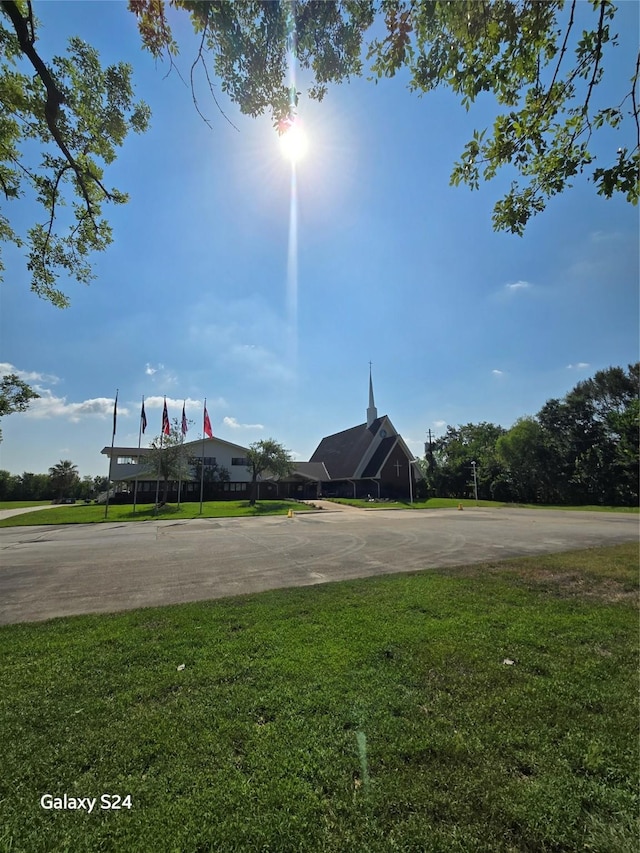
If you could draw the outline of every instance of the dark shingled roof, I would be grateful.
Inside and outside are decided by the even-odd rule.
[[[375,477],[382,466],[397,441],[397,436],[389,436],[383,439],[374,453],[361,476],[364,478]]]
[[[328,473],[323,463],[319,462],[296,462],[295,467],[292,472],[293,475],[298,475],[318,481],[325,481],[329,479]]]
[[[332,479],[344,479],[353,477],[358,466],[374,438],[383,419],[382,417],[374,420],[369,428],[365,423],[323,438],[311,457],[310,462],[323,462],[329,474]]]

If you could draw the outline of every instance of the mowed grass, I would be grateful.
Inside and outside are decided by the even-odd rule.
[[[22,501],[0,501],[0,510],[21,508],[33,506],[44,506],[52,503],[52,501],[43,499],[44,500]]]
[[[181,504],[179,508],[174,504],[167,504],[156,512],[154,504],[138,504],[134,514],[132,504],[117,504],[109,505],[105,520],[105,505],[62,505],[58,508],[17,515],[0,521],[0,527],[25,526],[47,524],[97,523],[106,521],[111,522],[186,519],[204,517],[250,517],[262,515],[285,514],[291,509],[296,512],[309,510],[313,508],[294,501],[279,500],[258,501],[252,508],[247,500],[240,501],[212,501],[203,503],[203,510],[200,516],[200,502],[186,502]]]
[[[624,546],[277,591],[203,603],[0,628],[0,729],[3,738],[0,847],[3,851],[180,851],[184,853],[327,853],[572,851],[629,853],[637,851],[637,622],[638,548]],[[99,797],[94,814],[46,811],[38,804],[43,794]],[[131,796],[131,809],[99,810],[101,794]]]
[[[461,505],[466,508],[476,506],[490,508],[517,508],[540,509],[551,509],[577,511],[596,511],[634,513],[640,513],[640,507],[621,507],[592,505],[576,506],[529,504],[509,504],[497,501],[479,500],[477,505],[475,499],[437,498],[411,502],[405,501],[371,502],[365,499],[339,498],[327,498],[332,502],[368,509],[423,509],[456,508]]]

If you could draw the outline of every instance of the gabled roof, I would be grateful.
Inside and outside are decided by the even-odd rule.
[[[353,477],[366,452],[374,439],[383,420],[383,417],[375,419],[369,427],[364,423],[338,433],[323,438],[311,457],[310,463],[323,463],[332,479],[344,479]]]
[[[393,435],[382,439],[361,475],[362,478],[371,478],[376,477],[397,441],[397,436]]]
[[[292,474],[301,476],[303,478],[321,482],[330,480],[329,474],[324,464],[320,462],[296,462]]]
[[[101,450],[101,454],[117,456],[128,456],[143,455],[150,449],[147,447],[125,447],[113,446],[113,452],[111,446],[106,446]],[[226,447],[240,451],[243,451],[237,455],[246,455],[247,448],[218,437],[214,436],[211,438],[204,438],[205,451],[216,444],[228,446]],[[203,438],[184,442],[183,447],[187,449],[194,448],[199,450],[203,445]]]

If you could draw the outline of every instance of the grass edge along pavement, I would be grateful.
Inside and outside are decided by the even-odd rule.
[[[547,509],[571,511],[589,511],[635,513],[640,513],[640,507],[621,507],[594,505],[574,506],[535,504],[508,503],[497,501],[483,500],[450,498],[430,498],[426,500],[404,501],[393,501],[346,498],[326,498],[329,502],[365,509],[375,510],[388,509],[436,509],[464,507],[469,508],[477,506],[481,508],[518,509]]]
[[[45,853],[66,850],[156,850],[302,853],[419,852],[608,851],[635,853],[637,838],[637,547],[630,544],[276,591],[202,603],[139,610],[108,616],[85,616],[0,627],[0,730],[4,731],[0,850]],[[94,814],[46,810],[39,805],[42,794],[99,798]],[[101,794],[131,796],[131,808],[100,810]]]
[[[138,522],[154,520],[172,520],[226,517],[253,517],[267,515],[286,515],[290,509],[295,512],[305,512],[314,509],[304,504],[290,500],[279,500],[259,501],[252,507],[246,499],[236,501],[214,501],[204,502],[201,515],[199,502],[183,502],[179,508],[174,504],[168,504],[155,511],[155,504],[139,504],[134,514],[132,504],[113,504],[109,506],[106,520],[104,505],[90,504],[62,505],[42,511],[27,512],[0,520],[0,527],[96,523],[107,522]]]
[[[247,500],[233,501],[208,501],[203,504],[203,511],[200,515],[198,502],[183,502],[179,508],[174,504],[165,505],[156,513],[154,504],[139,504],[134,514],[132,504],[113,504],[109,506],[108,517],[104,518],[104,505],[90,504],[61,505],[56,507],[46,507],[46,513],[40,510],[23,513],[0,520],[0,527],[112,522],[137,522],[153,520],[174,520],[200,518],[233,517],[286,514],[290,509],[295,513],[315,510],[313,502],[305,503],[293,500],[267,500],[257,501],[255,507],[250,507]],[[329,498],[329,502],[374,511],[385,509],[406,510],[455,508],[474,508],[549,509],[572,511],[590,511],[632,513],[640,513],[640,507],[573,506],[522,504],[506,504],[501,502],[480,500],[478,504],[472,499],[434,498],[413,503],[393,501],[372,502],[362,499],[341,499]],[[0,510],[23,507],[26,502],[2,502]]]

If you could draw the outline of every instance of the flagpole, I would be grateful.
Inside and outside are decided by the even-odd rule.
[[[138,468],[136,472],[136,476],[134,484],[134,491],[133,512],[134,516],[136,512],[137,500],[138,476],[138,471],[140,463],[140,456],[141,440],[143,420],[142,415],[144,411],[144,395],[142,395],[142,406],[140,418],[139,431],[138,453],[137,462]]]
[[[159,485],[161,462],[161,455],[163,444],[163,437],[165,433],[165,424],[168,420],[168,416],[166,404],[166,396],[164,399],[164,404],[162,420],[162,426],[160,440],[160,452],[158,457],[156,490],[155,501],[155,506],[154,515],[158,513]]]
[[[183,407],[181,429],[181,444],[180,459],[179,474],[178,495],[177,508],[180,509],[181,486],[182,482],[182,448],[184,443],[184,439],[186,423],[186,419],[185,408],[186,400],[183,400]]]
[[[159,484],[160,475],[161,459],[161,454],[163,443],[163,432],[161,432],[160,441],[160,453],[158,458],[157,473],[157,477],[155,499],[155,504],[154,515],[158,513]]]
[[[111,447],[111,453],[109,459],[109,469],[107,487],[107,492],[105,504],[105,520],[107,519],[108,513],[112,466],[112,462],[114,442],[116,431],[117,411],[118,389],[117,389],[114,403],[113,424]]]
[[[204,413],[206,413],[206,397],[204,403],[203,421],[202,442],[201,467],[200,499],[200,510],[199,514],[202,515],[203,507],[203,492],[204,470],[205,437],[204,422]]]

